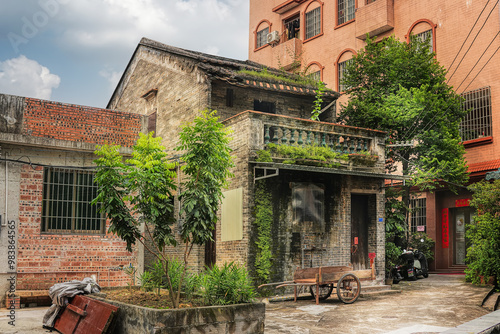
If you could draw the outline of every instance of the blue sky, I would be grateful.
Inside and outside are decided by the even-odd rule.
[[[147,37],[169,45],[239,59],[248,59],[248,0],[17,0],[2,0],[0,4],[0,93],[17,95],[99,107],[105,107],[115,86],[132,55],[141,37]]]

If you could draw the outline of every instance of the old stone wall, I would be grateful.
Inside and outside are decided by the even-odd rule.
[[[324,173],[317,171],[296,171],[280,169],[278,176],[265,179],[257,182],[265,182],[268,190],[272,195],[274,220],[272,228],[272,265],[271,281],[281,281],[291,279],[294,271],[298,267],[348,265],[351,261],[351,194],[366,194],[369,198],[367,211],[369,216],[368,231],[368,251],[377,253],[376,263],[377,279],[384,278],[384,252],[385,238],[383,178],[375,178],[360,176]],[[246,112],[226,120],[225,124],[233,129],[233,156],[237,165],[234,170],[235,176],[231,181],[231,189],[244,186],[244,240],[235,242],[218,242],[217,253],[221,260],[230,259],[247,258],[248,267],[252,270],[255,262],[255,247],[256,233],[254,225],[254,203],[255,187],[253,181],[253,165],[247,162],[255,160],[254,150],[263,149],[264,123],[269,123],[301,127],[321,131],[326,131],[332,128],[336,131],[364,136],[373,136],[371,149],[381,155],[380,160],[384,160],[383,145],[383,134],[362,129],[338,127],[335,125],[250,112]],[[292,195],[292,184],[300,182],[316,184],[324,189],[324,222],[318,225],[307,223],[300,226],[293,222]],[[383,172],[382,162],[378,162],[371,170]]]
[[[219,81],[213,81],[211,95],[211,108],[217,110],[222,121],[241,112],[247,110],[254,110],[254,100],[273,103],[275,107],[275,113],[279,115],[285,115],[305,119],[309,119],[314,106],[314,96],[305,96],[256,88],[235,86]],[[231,106],[228,106],[228,94],[233,94]],[[232,93],[228,93],[228,90],[232,90]]]
[[[210,90],[206,75],[201,72],[192,60],[168,54],[141,46],[138,51],[121,85],[108,105],[109,108],[128,111],[134,113],[146,115],[156,112],[156,134],[163,138],[163,144],[169,151],[175,147],[182,124],[193,120],[200,110],[204,110],[210,106]]]

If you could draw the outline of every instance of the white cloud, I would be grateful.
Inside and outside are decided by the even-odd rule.
[[[29,59],[25,55],[20,55],[19,57],[0,62],[0,92],[9,94],[32,97],[43,99],[51,99],[52,90],[58,87],[60,83],[60,76],[52,74],[48,68],[39,64],[37,61]]]
[[[60,39],[61,46],[71,52],[89,57],[105,59],[105,57],[122,61],[131,57],[131,51],[137,44],[142,36],[167,44],[184,48],[200,51],[216,47],[221,55],[230,57],[243,58],[247,57],[248,31],[248,2],[241,0],[89,0],[87,1],[72,1],[65,5],[64,12],[57,16],[58,25],[66,27]],[[105,65],[110,66],[110,62],[105,60]]]
[[[100,71],[99,70],[99,75],[102,77],[106,78],[109,82],[111,90],[113,90],[117,85],[121,77],[123,72],[119,71],[113,71],[108,68],[106,68]]]

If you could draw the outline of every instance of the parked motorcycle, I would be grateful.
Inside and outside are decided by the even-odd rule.
[[[425,255],[421,251],[417,250],[404,250],[402,254],[399,257],[399,262],[392,270],[393,283],[397,284],[400,281],[404,279],[409,280],[417,280],[418,276],[428,277],[428,264]]]

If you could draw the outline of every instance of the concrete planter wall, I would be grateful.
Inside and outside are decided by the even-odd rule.
[[[153,333],[157,334],[198,333],[264,333],[265,308],[265,304],[261,303],[240,304],[224,306],[216,306],[178,309],[172,310],[164,310],[147,308],[110,300],[93,295],[88,296],[119,307],[115,321],[114,333],[127,334],[136,334]]]

